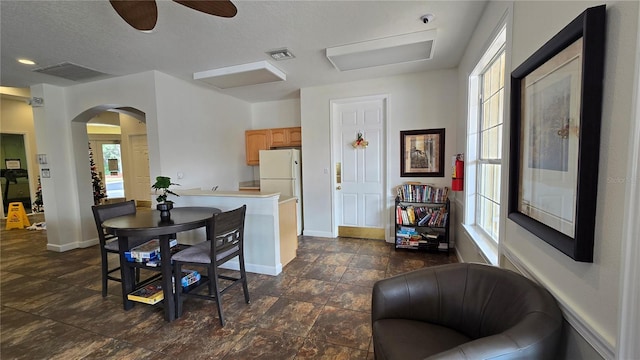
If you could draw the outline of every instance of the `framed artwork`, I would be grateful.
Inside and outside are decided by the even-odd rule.
[[[592,262],[595,224],[602,101],[605,23],[605,5],[587,9],[511,73],[511,137],[508,217],[538,237],[577,261]]]
[[[440,129],[433,129],[402,131],[400,132],[401,158],[401,177],[444,177],[445,128]]]

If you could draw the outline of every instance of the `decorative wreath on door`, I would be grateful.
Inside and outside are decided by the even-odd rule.
[[[353,148],[365,148],[368,146],[369,142],[364,139],[362,132],[358,132],[357,137],[358,138],[354,141],[352,143]]]

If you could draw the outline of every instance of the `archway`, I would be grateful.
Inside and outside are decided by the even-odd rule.
[[[91,144],[94,163],[101,178],[103,187],[110,186],[119,186],[121,198],[105,198],[101,202],[115,202],[133,199],[143,206],[150,206],[150,191],[148,151],[146,147],[146,120],[145,113],[132,107],[115,105],[100,105],[84,111],[71,120],[71,124],[76,168],[78,179],[90,179],[90,194],[84,194],[85,187],[80,180],[78,186],[78,193],[80,204],[94,204],[92,178],[89,155],[87,144]],[[108,164],[103,164],[101,146],[108,143],[117,144],[120,151],[117,172],[122,175],[120,184],[108,184],[105,180],[108,175]],[[88,134],[87,125],[101,122],[100,118],[106,119],[105,124],[117,125],[118,130],[111,134]],[[146,157],[139,159],[134,154],[134,146],[141,147],[140,143],[145,147],[143,151],[137,151]],[[116,117],[103,116],[106,113],[118,113]],[[140,184],[140,179],[146,179],[146,184]],[[138,139],[132,146],[132,139]],[[125,197],[124,189],[128,189]],[[79,150],[84,146],[85,151]],[[109,173],[114,173],[113,168]],[[144,141],[140,142],[141,137]],[[112,195],[119,192],[115,191]]]

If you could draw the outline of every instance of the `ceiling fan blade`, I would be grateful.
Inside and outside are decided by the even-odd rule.
[[[237,9],[235,5],[229,0],[174,0],[175,2],[188,7],[192,9],[212,15],[216,16],[229,18],[234,17],[237,13]]]
[[[157,6],[155,0],[140,0],[136,1],[126,0],[109,0],[116,12],[130,25],[136,29],[142,31],[150,31],[155,27],[158,16]]]

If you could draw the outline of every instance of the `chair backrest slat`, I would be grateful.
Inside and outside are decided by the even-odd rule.
[[[92,206],[93,214],[100,241],[103,246],[106,241],[105,233],[102,227],[102,223],[107,220],[116,217],[126,215],[135,214],[136,210],[135,201],[133,200],[124,202],[101,205],[96,205]]]
[[[246,212],[246,205],[243,205],[242,207],[222,213],[215,214],[210,224],[210,233],[214,240],[211,243],[211,258],[216,259],[218,254],[222,253],[235,247],[238,247],[241,253],[243,248],[244,228]]]

